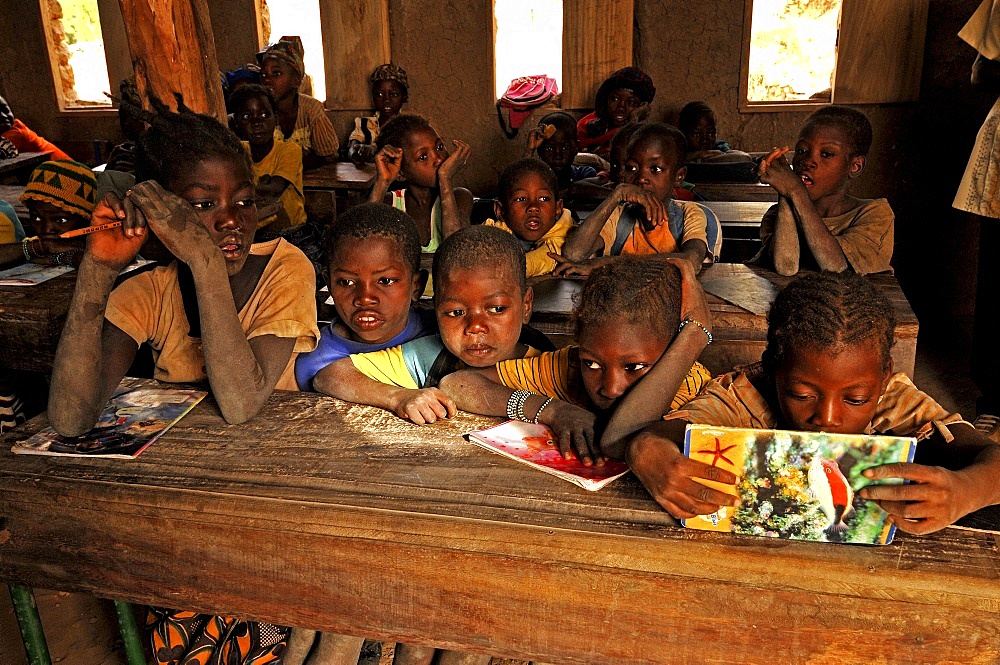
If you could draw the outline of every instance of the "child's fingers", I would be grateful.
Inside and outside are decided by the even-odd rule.
[[[125,215],[125,219],[123,223],[122,230],[127,237],[144,235],[147,224],[146,219],[143,213],[135,204],[131,199],[126,199],[123,206]]]
[[[882,500],[879,500],[874,502],[886,512],[895,517],[910,520],[918,520],[927,519],[933,517],[935,512],[933,508],[929,503],[921,501],[914,502]]]

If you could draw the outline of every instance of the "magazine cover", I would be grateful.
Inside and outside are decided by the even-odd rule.
[[[128,459],[136,457],[205,397],[207,392],[196,390],[153,387],[131,388],[123,384],[119,386],[94,428],[89,432],[78,437],[64,437],[57,434],[53,428],[47,428],[11,447],[15,454],[58,455]]]
[[[33,286],[45,282],[58,276],[73,271],[73,266],[47,266],[30,263],[26,263],[4,270],[0,271],[0,286]]]
[[[702,425],[689,425],[685,437],[685,455],[708,464],[725,468],[741,478],[734,487],[701,480],[697,481],[739,497],[742,504],[738,508],[724,507],[714,514],[682,520],[687,528],[811,541],[865,544],[886,544],[892,540],[896,528],[887,521],[887,514],[873,502],[858,498],[855,492],[872,482],[861,474],[867,468],[889,463],[912,461],[916,443],[914,438],[726,428]]]
[[[470,441],[502,455],[524,463],[573,483],[588,490],[595,491],[628,472],[627,464],[608,459],[603,466],[585,466],[575,457],[569,460],[564,459],[555,445],[553,432],[546,425],[513,421],[509,421],[497,426],[468,434]]]

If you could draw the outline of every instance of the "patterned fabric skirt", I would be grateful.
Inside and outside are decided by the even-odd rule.
[[[1000,98],[998,98],[988,115],[978,134],[974,148],[953,204],[955,208],[985,217],[1000,218]]]
[[[262,622],[250,622],[227,617],[150,607],[146,621],[146,627],[150,634],[155,665],[280,665],[286,649],[289,629]]]

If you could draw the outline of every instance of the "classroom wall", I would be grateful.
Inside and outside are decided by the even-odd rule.
[[[972,299],[977,229],[949,206],[969,154],[974,136],[994,99],[970,88],[967,77],[975,53],[954,35],[978,5],[978,0],[929,0],[929,16],[920,102],[909,104],[861,107],[872,120],[876,139],[865,171],[854,184],[858,196],[887,196],[897,212],[895,265],[901,281],[927,333],[938,327],[958,343],[966,342]],[[487,0],[468,2],[432,0],[389,0],[392,60],[407,69],[412,84],[408,109],[428,114],[445,139],[461,138],[472,145],[474,156],[459,179],[477,194],[491,195],[499,169],[521,155],[523,136],[511,142],[500,133],[495,113],[492,78],[492,3]],[[635,0],[635,64],[650,73],[658,87],[651,117],[674,122],[681,105],[693,99],[704,99],[716,109],[721,137],[752,151],[791,143],[807,113],[738,113],[737,104],[743,21],[742,4],[728,0],[703,0],[696,5],[680,0]],[[0,21],[0,83],[17,115],[53,140],[117,139],[118,129],[114,114],[87,112],[58,113],[51,87],[52,78],[42,43],[40,13],[24,10],[23,0],[0,0],[2,16],[18,15],[19,21]],[[252,1],[209,0],[217,42],[220,64],[229,68],[251,60],[255,51]],[[330,113],[342,140],[346,139],[357,111]]]

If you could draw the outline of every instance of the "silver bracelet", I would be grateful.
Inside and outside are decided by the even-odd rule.
[[[27,262],[31,262],[34,258],[31,253],[30,248],[30,239],[26,238],[22,242],[22,250],[24,255]]]
[[[542,404],[537,411],[534,417],[531,422],[535,424],[539,424],[539,418],[542,412],[547,406],[554,401],[554,398],[548,397]]]
[[[691,324],[695,325],[700,328],[706,335],[708,340],[707,344],[711,345],[714,340],[713,336],[710,330],[703,324],[700,321],[688,318],[681,321],[678,328],[679,333],[686,325]]]
[[[524,422],[529,422],[524,415],[524,404],[528,398],[535,394],[531,391],[525,390],[515,390],[508,399],[506,410],[507,417],[512,420],[518,420]]]

